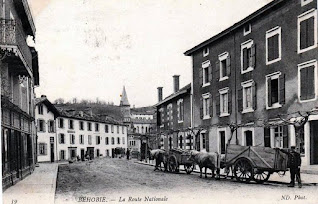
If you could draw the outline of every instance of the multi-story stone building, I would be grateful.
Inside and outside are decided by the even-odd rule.
[[[238,143],[242,145],[261,145],[271,147],[289,147],[296,144],[303,157],[303,165],[309,165],[318,164],[318,117],[314,111],[318,104],[317,60],[318,56],[317,41],[317,0],[274,0],[242,20],[218,34],[185,52],[185,56],[191,56],[193,61],[192,71],[193,75],[192,87],[193,103],[192,109],[193,115],[193,128],[201,128],[200,141],[202,149],[224,153],[227,141],[231,134],[230,124],[238,129],[234,132],[234,137],[238,138]],[[293,123],[300,118],[305,119],[309,112],[309,121],[295,131]],[[286,123],[287,119],[291,124]]]
[[[192,131],[190,128],[191,126],[191,99],[190,95],[191,91],[191,83],[180,89],[179,88],[179,75],[173,76],[174,80],[174,93],[173,93],[164,99],[162,97],[162,87],[158,87],[158,100],[159,102],[155,105],[157,114],[157,132],[160,136],[159,147],[166,150],[174,148],[189,149],[194,149],[194,143]]]
[[[35,36],[35,27],[27,0],[5,0],[0,2],[0,57],[1,79],[1,112],[2,120],[1,121],[2,177],[3,190],[24,178],[33,171],[36,160],[36,132],[34,122],[34,87],[39,85],[39,75],[37,51],[28,45],[27,40]]]
[[[47,161],[52,161],[71,160],[75,159],[79,156],[82,160],[87,154],[92,158],[105,156],[109,157],[113,157],[119,152],[126,151],[127,147],[127,126],[120,122],[118,122],[107,117],[103,117],[92,114],[92,112],[87,113],[84,111],[80,111],[72,109],[68,109],[56,108],[49,102],[45,96],[43,96],[37,100],[36,109],[36,117],[38,132],[38,160],[42,162]]]

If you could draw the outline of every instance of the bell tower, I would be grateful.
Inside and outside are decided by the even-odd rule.
[[[125,87],[124,85],[123,90],[121,96],[120,105],[122,114],[124,117],[124,123],[130,123],[131,114],[130,113],[130,106],[127,95],[125,88]]]

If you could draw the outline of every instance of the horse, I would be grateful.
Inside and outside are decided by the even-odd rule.
[[[157,161],[156,162],[156,163],[154,171],[159,170],[159,166],[160,168],[161,172],[162,171],[161,164],[162,162],[164,165],[164,171],[167,171],[167,153],[163,150],[159,149],[155,149],[150,151],[150,156]]]
[[[196,150],[191,150],[188,160],[193,162],[197,164],[199,166],[200,170],[200,178],[202,178],[202,168],[205,168],[205,178],[207,178],[207,168],[211,169],[212,173],[212,178],[216,177],[215,176],[215,168],[216,170],[217,179],[219,179],[220,173],[219,159],[219,155],[217,152],[213,153],[209,153],[194,151]]]

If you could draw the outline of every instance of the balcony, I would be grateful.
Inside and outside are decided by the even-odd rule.
[[[13,65],[12,69],[15,69],[16,73],[21,74],[27,74],[32,77],[32,56],[30,48],[27,44],[26,40],[26,36],[23,29],[21,25],[18,24],[15,20],[7,19],[0,19],[0,48],[1,54],[6,53],[6,58],[5,56],[4,62],[8,62]]]

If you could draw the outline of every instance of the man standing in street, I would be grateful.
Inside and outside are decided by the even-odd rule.
[[[130,149],[128,147],[126,152],[127,160],[129,160],[130,154]]]
[[[301,158],[300,153],[297,152],[295,146],[291,146],[291,151],[289,152],[281,149],[281,151],[287,154],[288,154],[289,165],[290,171],[291,181],[288,187],[294,187],[295,185],[295,176],[297,180],[299,188],[303,187],[302,186],[300,174]]]

